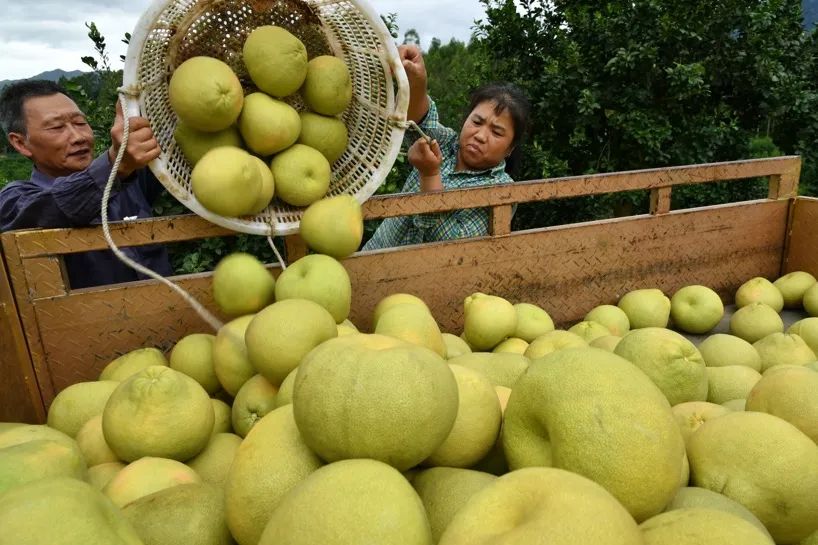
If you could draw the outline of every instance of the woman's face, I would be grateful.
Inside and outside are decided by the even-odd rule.
[[[478,171],[490,169],[496,166],[505,159],[510,152],[514,134],[514,126],[512,118],[507,108],[499,114],[495,113],[496,101],[485,101],[478,104],[468,116],[461,130],[459,141],[458,167],[474,171]]]

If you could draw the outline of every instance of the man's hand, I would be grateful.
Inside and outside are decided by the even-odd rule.
[[[121,179],[127,178],[135,171],[148,165],[151,161],[159,156],[161,151],[150,127],[148,120],[142,117],[129,117],[129,135],[126,149],[119,167],[117,174]],[[118,100],[116,106],[116,116],[111,131],[112,144],[109,150],[109,157],[112,163],[114,162],[122,143],[124,127],[124,119],[121,104]]]
[[[399,57],[406,72],[409,83],[410,91],[410,101],[408,107],[407,118],[417,123],[425,116],[429,108],[427,92],[427,73],[422,53],[419,47],[414,45],[402,45],[398,47]]]
[[[438,191],[443,189],[440,171],[440,166],[442,162],[442,155],[437,140],[432,140],[430,144],[425,138],[420,138],[409,148],[407,156],[409,163],[419,171],[421,191],[425,192],[430,191]]]

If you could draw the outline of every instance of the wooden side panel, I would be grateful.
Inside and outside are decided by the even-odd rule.
[[[0,422],[18,422],[41,423],[45,421],[45,412],[17,310],[17,306],[10,286],[4,259],[0,256]]]
[[[441,243],[398,250],[387,250],[353,257],[344,262],[353,279],[354,306],[351,320],[358,326],[368,330],[374,305],[387,294],[398,291],[413,293],[429,304],[444,331],[459,333],[462,329],[462,300],[476,290],[504,296],[513,302],[529,302],[544,306],[557,322],[564,325],[582,318],[586,312],[598,304],[613,303],[628,290],[657,286],[669,294],[686,284],[701,283],[711,287],[729,301],[739,285],[755,275],[774,277],[779,274],[788,210],[786,200],[676,212],[665,215],[634,218],[516,233],[497,239],[480,239],[462,243]]]
[[[799,197],[794,201],[788,250],[784,263],[784,273],[800,270],[806,271],[818,277],[818,199]]]

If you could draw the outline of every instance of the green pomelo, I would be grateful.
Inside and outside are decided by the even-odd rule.
[[[308,108],[317,113],[330,116],[341,114],[350,104],[353,92],[351,74],[343,60],[337,57],[325,55],[312,58],[308,63],[306,76],[301,91],[304,101]]]
[[[569,328],[568,331],[577,334],[588,343],[598,338],[611,335],[611,332],[607,327],[599,323],[591,321],[581,321]]]
[[[315,251],[339,259],[343,259],[353,254],[360,247],[363,235],[363,219],[361,206],[352,195],[340,195],[322,199],[313,203],[305,210],[300,223],[300,234],[309,247]]]
[[[718,325],[724,314],[724,307],[720,296],[709,287],[701,285],[689,285],[678,290],[671,299],[671,318],[675,327],[681,331],[696,334],[703,334],[709,332]]]
[[[111,462],[101,464],[88,468],[86,481],[90,484],[97,490],[102,491],[105,487],[118,472],[126,467],[126,464],[119,462]]]
[[[660,514],[639,525],[644,535],[646,545],[721,545],[726,543],[748,545],[774,545],[769,536],[764,532],[742,518],[725,511],[696,507],[678,509]]]
[[[293,402],[295,418],[305,442],[323,459],[330,462],[350,458],[370,458],[388,463],[401,471],[413,467],[433,454],[443,443],[453,427],[458,409],[458,386],[451,369],[440,356],[428,349],[407,344],[387,336],[358,334],[341,337],[325,342],[310,353],[300,364],[294,385]]]
[[[79,449],[76,444],[70,445],[64,443],[46,439],[38,439],[10,446],[0,449],[0,495],[9,490],[24,484],[43,479],[58,477],[69,477],[83,480],[86,476],[87,466]]]
[[[617,336],[611,335],[607,335],[595,339],[588,345],[592,347],[603,349],[610,352],[615,352],[616,346],[618,345],[622,338]]]
[[[804,294],[802,304],[807,313],[812,317],[818,317],[818,283],[808,289]]]
[[[746,410],[746,399],[735,399],[722,403],[721,405],[726,408],[730,409],[731,411],[735,411],[740,412]]]
[[[524,355],[529,345],[529,343],[522,339],[514,337],[510,337],[497,345],[492,349],[492,353],[506,353],[511,354]]]
[[[0,496],[0,545],[145,545],[119,511],[104,495],[85,482],[71,478],[55,478],[29,483]]]
[[[218,147],[227,146],[242,148],[243,144],[238,128],[234,125],[216,132],[205,132],[194,129],[183,122],[179,121],[174,132],[174,139],[192,168],[210,150]]]
[[[688,447],[693,483],[697,486],[719,492],[741,504],[752,512],[766,527],[777,543],[796,543],[818,528],[818,446],[798,429],[782,419],[761,412],[736,412],[705,422],[691,438]]]
[[[780,313],[784,306],[784,300],[781,291],[771,282],[765,278],[761,277],[756,277],[747,281],[739,287],[735,295],[735,302],[738,308],[742,308],[753,303],[764,303],[774,309],[776,313]]]
[[[116,506],[121,508],[140,498],[147,496],[155,492],[182,484],[197,483],[202,481],[193,469],[178,461],[164,458],[144,457],[131,463],[115,474],[102,491]]]
[[[670,511],[688,508],[702,508],[722,511],[739,517],[750,523],[771,539],[772,539],[765,527],[746,507],[722,494],[704,488],[694,487],[684,487],[679,490],[674,498],[665,510]]]
[[[76,446],[75,440],[66,434],[58,430],[45,425],[36,425],[22,424],[8,429],[0,433],[0,449],[37,440],[47,440],[56,442],[72,448]]]
[[[373,312],[372,321],[372,326],[375,327],[380,318],[381,315],[391,308],[400,304],[408,303],[417,305],[425,309],[431,314],[431,312],[425,302],[417,296],[406,293],[395,293],[387,296],[380,300],[376,305]]]
[[[512,388],[516,382],[528,368],[530,361],[524,356],[518,354],[486,353],[475,352],[462,355],[448,360],[449,364],[457,365],[481,372],[490,380],[492,384]]]
[[[198,382],[209,395],[215,394],[221,387],[214,370],[212,353],[215,336],[210,334],[195,333],[186,336],[179,340],[171,351],[169,358],[170,367],[189,376]]]
[[[101,415],[110,396],[119,384],[115,381],[92,381],[77,383],[67,387],[56,396],[49,407],[47,423],[50,427],[62,431],[71,437],[75,437],[84,424],[95,416]]]
[[[341,323],[349,316],[352,298],[352,290],[350,277],[343,265],[337,260],[327,255],[317,254],[310,254],[299,259],[291,264],[278,277],[275,288],[275,297],[277,302],[289,299],[305,299],[313,301],[327,310],[332,316],[336,323]]]
[[[761,378],[761,374],[751,368],[743,366],[725,366],[723,367],[710,367],[706,368],[708,380],[708,390],[707,401],[716,404],[720,404],[735,399],[746,399],[752,389]]]
[[[199,545],[232,545],[233,541],[225,521],[224,493],[221,489],[206,483],[180,485],[161,490],[132,502],[122,509],[123,516],[133,527],[145,545],[177,545],[185,543]]]
[[[511,303],[500,297],[477,292],[466,298],[464,302],[464,334],[466,342],[473,348],[477,350],[490,350],[505,339],[513,335],[517,327],[517,311]]]
[[[104,368],[99,377],[99,381],[113,381],[122,382],[131,376],[148,367],[156,365],[161,365],[168,366],[169,364],[163,353],[159,350],[151,347],[133,350],[113,360]]]
[[[756,302],[738,309],[730,318],[730,333],[745,340],[750,343],[754,343],[770,334],[784,331],[784,323],[776,310],[764,303]]]
[[[244,93],[239,79],[226,63],[212,57],[198,56],[188,59],[175,69],[168,85],[168,94],[171,107],[181,121],[192,128],[200,131],[213,132],[225,130],[236,122],[242,109],[244,98]]]
[[[256,154],[266,157],[286,150],[296,143],[301,129],[301,119],[295,109],[285,102],[273,98],[263,93],[257,92],[251,94],[246,97],[238,124],[241,135],[248,149]],[[274,180],[279,180],[274,174]]]
[[[672,406],[689,401],[703,401],[707,399],[708,384],[704,361],[696,347],[682,335],[664,328],[646,327],[641,329],[633,330],[624,336],[613,353],[626,359],[645,372],[664,394]]]
[[[815,353],[799,335],[776,332],[768,335],[757,341],[753,345],[760,355],[762,364],[761,371],[763,372],[777,365],[803,365],[818,360]]]
[[[424,506],[431,528],[433,543],[438,543],[442,534],[456,514],[464,507],[472,496],[496,480],[496,476],[484,472],[465,469],[442,467],[436,467],[420,471],[411,481]]]
[[[555,330],[538,337],[531,342],[524,355],[532,361],[557,351],[570,348],[583,348],[588,346],[587,342],[577,334],[563,330]]]
[[[221,259],[214,270],[212,284],[213,297],[222,312],[231,316],[237,316],[256,313],[274,301],[276,283],[273,276],[255,256],[237,251]]]
[[[331,167],[326,158],[317,150],[303,144],[295,144],[273,157],[270,165],[276,184],[276,191],[278,198],[290,205],[301,207],[306,207],[325,197],[329,189],[331,177]]]
[[[255,315],[251,314],[237,318],[229,322],[219,329],[214,342],[213,351],[214,370],[224,390],[231,396],[235,396],[244,383],[257,373],[250,362],[244,337],[247,329]]]
[[[411,303],[392,306],[381,315],[374,329],[374,333],[396,338],[413,345],[428,348],[442,357],[446,357],[446,347],[439,327],[433,316],[422,307]]]
[[[250,76],[258,88],[270,95],[278,97],[285,97],[294,93],[301,87],[307,74],[308,55],[304,44],[294,35],[282,27],[269,25],[257,27],[249,34],[243,46],[243,60]]]
[[[818,317],[810,317],[798,321],[794,323],[788,328],[787,333],[799,335],[812,350],[814,353],[818,354]]]
[[[251,209],[250,214],[258,214],[264,211],[269,205],[275,193],[275,181],[271,170],[268,164],[258,157],[252,156],[261,176],[261,189],[257,200]]]
[[[348,131],[344,122],[337,118],[317,114],[313,112],[304,111],[300,113],[301,119],[301,130],[298,142],[316,149],[322,153],[332,165],[339,158],[347,148],[348,140]]]
[[[229,471],[225,487],[226,516],[228,526],[235,540],[241,545],[257,545],[268,520],[283,497],[294,487],[322,465],[321,460],[304,444],[293,417],[292,404],[272,411],[256,424],[238,448]]]
[[[215,417],[211,401],[204,389],[194,380],[186,375],[164,366],[152,366],[138,373],[120,384],[110,397],[103,413],[102,424],[106,442],[121,460],[130,462],[146,456],[166,458],[182,461],[192,458],[204,448],[212,433]]]
[[[610,332],[610,334],[620,337],[627,333],[630,329],[630,323],[627,315],[619,306],[609,305],[601,305],[596,307],[587,313],[584,318],[585,321],[593,321],[606,327]]]
[[[562,350],[534,362],[514,386],[506,409],[502,436],[505,454],[512,469],[534,466],[553,466],[583,475],[602,485],[616,497],[637,520],[644,520],[660,512],[673,496],[679,486],[685,444],[666,398],[644,373],[623,358],[600,349],[585,348]]]
[[[292,403],[293,391],[298,369],[296,368],[288,374],[280,386],[275,401],[275,408],[279,408],[285,405]]]
[[[200,454],[190,460],[186,464],[198,474],[204,482],[209,483],[223,489],[233,460],[242,440],[240,436],[230,433],[220,433],[213,436],[208,444]]]
[[[205,154],[193,168],[190,179],[191,191],[202,206],[211,212],[222,216],[237,217],[251,214],[262,189],[261,174],[251,155],[242,149],[229,146],[213,148]]]
[[[783,369],[767,374],[759,380],[747,397],[746,409],[750,411],[764,412],[778,417],[790,423],[800,430],[818,444],[818,373],[810,369],[799,367]]]
[[[784,275],[773,282],[773,284],[782,294],[785,308],[801,308],[804,294],[811,287],[816,284],[816,278],[810,273],[803,271],[795,271]]]
[[[448,333],[441,333],[446,347],[446,355],[447,359],[453,359],[463,355],[472,353],[470,346],[462,339],[456,335]]]
[[[761,359],[759,354],[752,344],[737,336],[725,334],[715,334],[708,337],[699,344],[698,348],[705,362],[708,367],[718,367],[739,365],[761,372]]]
[[[214,425],[212,435],[220,433],[232,433],[232,407],[220,399],[213,399],[212,397],[211,401],[214,411]]]
[[[723,406],[703,401],[693,401],[679,404],[672,407],[672,412],[686,444],[691,436],[702,424],[711,419],[720,417],[731,412],[731,410]]]
[[[554,323],[548,312],[536,305],[528,303],[517,303],[514,307],[517,317],[517,325],[511,336],[522,339],[529,343],[538,337],[554,330]]]
[[[275,408],[275,400],[278,388],[274,386],[261,375],[255,375],[244,384],[235,397],[232,407],[232,428],[238,436],[245,437],[252,427],[264,416]]]
[[[488,545],[495,544],[566,545],[590,544],[599,545],[643,545],[642,535],[632,517],[610,493],[596,483],[580,475],[553,468],[529,468],[515,471],[500,477],[474,494],[456,514],[439,541],[439,545]]]
[[[256,371],[267,379],[273,386],[278,386],[289,373],[299,365],[306,354],[315,347],[327,340],[337,336],[336,322],[328,311],[317,303],[304,299],[288,299],[274,303],[255,315],[247,328],[245,335],[248,356]]]
[[[650,327],[662,328],[667,327],[670,315],[671,305],[670,299],[658,288],[632,290],[621,297],[617,305],[627,315],[631,329],[636,329]]]
[[[76,441],[86,463],[90,467],[105,463],[117,462],[121,461],[110,448],[105,440],[102,427],[102,415],[100,414],[89,420],[80,430],[76,436]]]

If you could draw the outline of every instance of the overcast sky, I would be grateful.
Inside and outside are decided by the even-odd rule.
[[[55,68],[87,70],[80,60],[81,56],[92,55],[93,48],[84,25],[85,21],[94,21],[109,45],[112,66],[120,68],[119,54],[124,54],[127,46],[119,42],[125,33],[132,31],[143,11],[151,4],[153,0],[0,0],[0,80],[26,78]],[[474,20],[483,18],[484,12],[479,0],[369,0],[369,4],[380,14],[397,13],[401,36],[409,28],[416,28],[421,38],[423,47],[427,47],[434,36],[446,43],[453,37],[468,42]]]

